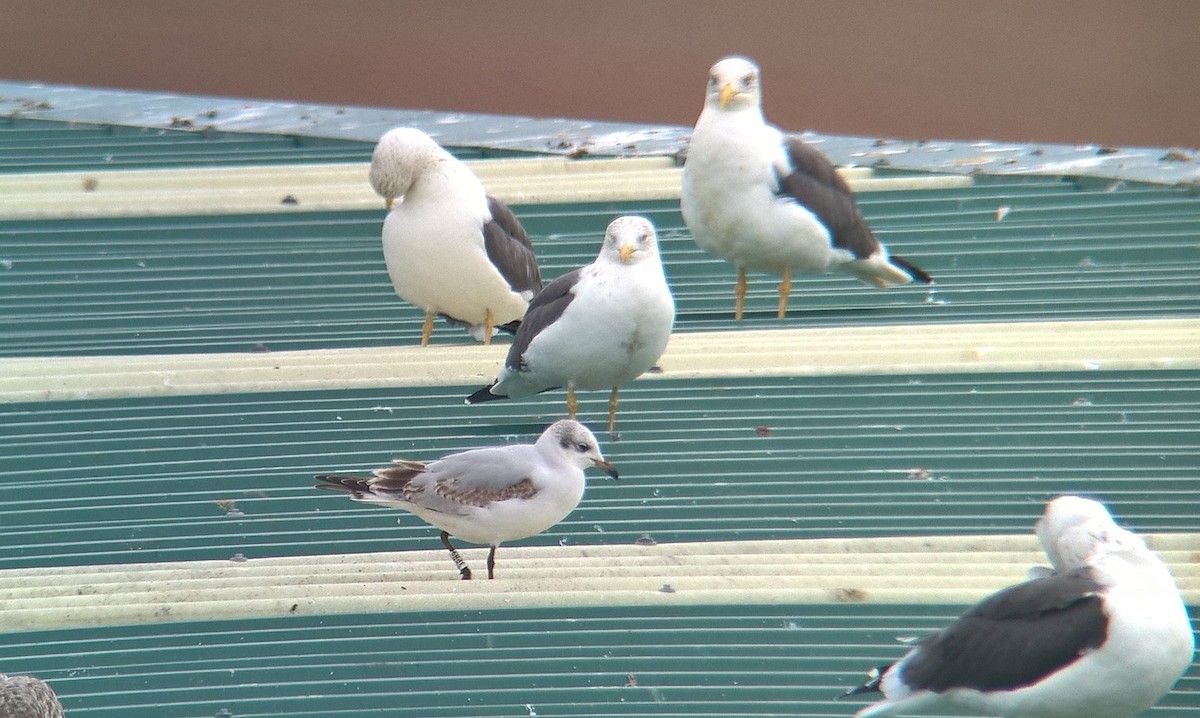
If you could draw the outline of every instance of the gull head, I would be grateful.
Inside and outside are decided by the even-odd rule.
[[[608,225],[600,255],[621,264],[633,265],[652,258],[658,258],[658,252],[656,232],[651,222],[647,218],[636,216],[622,216],[614,220]]]
[[[1055,570],[1066,571],[1089,564],[1102,554],[1144,547],[1142,541],[1135,535],[1118,526],[1105,506],[1097,501],[1077,496],[1065,495],[1056,498],[1047,503],[1043,515],[1036,524],[1036,534]]]
[[[606,461],[600,451],[597,439],[591,431],[581,423],[571,420],[560,420],[547,428],[537,442],[538,447],[563,456],[566,460],[582,469],[594,467],[600,469],[615,479],[619,478],[619,473],[616,467]]]
[[[706,107],[727,111],[742,109],[757,108],[761,106],[760,72],[758,66],[747,58],[739,56],[730,56],[719,61],[711,67],[706,94]]]
[[[385,199],[386,206],[390,209],[395,199],[407,193],[423,167],[435,161],[445,153],[430,136],[415,128],[402,127],[393,129],[383,135],[374,149],[369,170],[369,182],[375,192]]]

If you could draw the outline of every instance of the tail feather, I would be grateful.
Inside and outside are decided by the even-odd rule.
[[[367,477],[348,475],[326,474],[314,476],[315,480],[323,483],[316,484],[316,488],[355,495],[371,492]]]

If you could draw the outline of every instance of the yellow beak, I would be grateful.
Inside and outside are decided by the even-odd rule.
[[[631,245],[621,245],[619,248],[619,255],[622,263],[628,263],[633,255],[636,251],[635,247]]]
[[[719,105],[721,109],[725,109],[729,103],[738,93],[735,87],[731,84],[725,84],[721,89],[719,99]]]
[[[388,211],[393,207],[394,198],[389,197],[385,199],[385,207]]]

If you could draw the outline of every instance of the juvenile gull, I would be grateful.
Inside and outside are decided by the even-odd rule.
[[[471,404],[506,398],[516,398],[566,386],[568,415],[574,419],[578,409],[574,390],[610,389],[608,430],[614,432],[619,387],[650,369],[663,353],[671,332],[675,309],[659,255],[655,229],[648,219],[626,215],[610,222],[596,261],[553,280],[531,303],[496,381],[467,398]]]
[[[683,217],[698,246],[733,263],[737,268],[735,318],[742,318],[747,285],[746,270],[780,273],[778,317],[785,317],[793,271],[819,273],[836,268],[880,288],[917,281],[931,283],[930,275],[903,258],[890,254],[876,238],[859,211],[851,190],[825,156],[796,137],[789,137],[763,119],[759,67],[744,57],[727,57],[711,67],[704,106],[694,130],[683,171],[681,205]]]
[[[1195,641],[1186,610],[1169,570],[1138,536],[1117,526],[1101,503],[1068,495],[1050,501],[1036,529],[1056,572],[1010,587],[984,599],[947,628],[922,639],[898,662],[873,670],[870,682],[846,694],[882,692],[886,698],[859,711],[858,718],[950,712],[1019,718],[1133,718],[1164,696],[1191,664]]]
[[[580,503],[585,487],[584,469],[595,466],[617,479],[619,471],[604,459],[592,431],[575,421],[563,420],[548,426],[535,443],[473,449],[426,463],[396,458],[390,466],[375,469],[369,477],[339,474],[317,475],[318,488],[347,493],[353,500],[407,510],[442,531],[440,536],[465,581],[473,575],[449,539],[451,535],[473,543],[490,545],[487,561],[488,579],[494,578],[495,552],[500,543],[540,534],[565,518]]]
[[[456,324],[465,325],[474,338],[489,344],[496,327],[514,332],[532,298],[543,286],[532,244],[519,221],[503,202],[487,195],[480,182],[466,165],[441,148],[426,134],[414,128],[396,128],[383,135],[373,153],[369,177],[372,188],[384,198],[389,209],[382,231],[385,263],[398,296],[426,312],[421,344],[428,345],[435,314]]]
[[[0,718],[61,718],[64,714],[63,708],[54,691],[48,684],[32,676],[10,676],[0,673]]]

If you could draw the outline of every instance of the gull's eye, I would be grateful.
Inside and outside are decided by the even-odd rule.
[[[754,75],[755,74],[751,73],[744,76],[741,80],[741,85],[744,89],[748,89],[753,86],[754,82]]]
[[[585,442],[581,442],[576,445],[576,449],[581,453],[587,453],[591,448],[589,444]]]
[[[718,76],[714,74],[709,76],[709,85],[716,87],[719,83]]]

